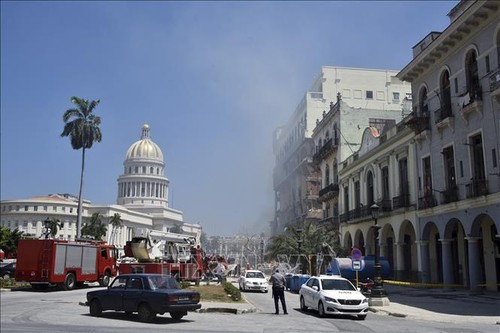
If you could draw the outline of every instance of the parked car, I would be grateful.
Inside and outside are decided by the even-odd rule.
[[[310,308],[318,311],[320,318],[328,314],[335,315],[355,315],[361,320],[365,320],[368,310],[368,300],[361,292],[356,289],[350,281],[339,276],[327,275],[310,277],[301,287],[299,291],[300,301],[300,309],[304,311]]]
[[[258,270],[247,270],[244,274],[239,277],[238,281],[239,285],[239,289],[245,291],[250,290],[254,290],[261,291],[267,293],[269,290],[269,284],[263,272]]]
[[[0,277],[4,279],[8,279],[13,278],[15,277],[16,263],[17,262],[0,262]]]
[[[127,313],[137,312],[139,320],[145,322],[149,322],[153,320],[157,314],[162,315],[168,311],[173,319],[179,320],[189,312],[201,308],[199,291],[185,290],[181,289],[175,278],[169,276],[158,274],[123,274],[116,277],[113,281],[106,289],[93,291],[87,293],[87,302],[91,316],[100,316],[104,310],[124,311]]]

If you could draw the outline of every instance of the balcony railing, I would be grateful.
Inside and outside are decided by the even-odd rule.
[[[435,120],[435,124],[437,124],[443,121],[448,118],[453,117],[451,105],[447,104],[446,104],[441,108],[439,109],[434,112]]]
[[[466,197],[468,198],[472,198],[488,194],[488,187],[487,180],[483,179],[474,179],[468,184],[466,184]]]
[[[404,207],[409,207],[410,205],[410,198],[409,194],[403,194],[392,198],[393,204],[393,209],[396,209]]]
[[[379,205],[380,206],[382,211],[385,212],[393,211],[392,210],[392,201],[389,197],[389,199],[384,199],[380,200]]]
[[[426,195],[422,197],[419,197],[419,209],[424,209],[431,208],[437,206],[437,201],[434,196],[435,195]]]
[[[337,149],[338,142],[338,138],[330,138],[329,140],[325,142],[321,148],[313,155],[313,161],[314,163],[318,163],[331,154],[336,147]]]
[[[338,183],[331,183],[324,188],[319,191],[319,196],[322,197],[327,195],[328,194],[334,194],[338,192],[339,188],[339,187]]]
[[[459,191],[457,186],[453,186],[441,192],[441,203],[444,204],[445,204],[458,201],[459,199]]]
[[[490,75],[490,92],[492,92],[500,88],[500,68],[498,69]]]

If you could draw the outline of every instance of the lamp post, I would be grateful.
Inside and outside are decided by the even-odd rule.
[[[298,243],[299,269],[301,274],[303,274],[302,255],[301,257],[302,247],[302,242],[303,244],[302,237],[302,228],[297,228],[296,230],[298,237],[297,243]]]
[[[379,234],[379,230],[382,228],[378,225],[379,211],[379,206],[374,203],[371,207],[371,212],[374,223],[374,234],[375,256],[375,261],[374,266],[375,270],[374,285],[371,291],[370,301],[371,305],[380,305],[378,306],[388,305],[389,301],[387,298],[387,294],[383,287],[383,282],[380,271],[381,270],[380,257]]]
[[[48,239],[50,234],[50,229],[51,221],[48,216],[43,222],[45,230],[44,229],[45,239]]]

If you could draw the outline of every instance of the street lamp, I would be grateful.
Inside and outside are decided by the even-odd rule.
[[[374,297],[376,300],[374,305],[388,305],[387,294],[383,287],[383,283],[380,272],[381,267],[380,260],[380,248],[378,239],[379,237],[379,230],[382,228],[378,225],[379,211],[380,207],[374,203],[371,207],[371,212],[374,223],[374,233],[375,255],[375,262],[374,266],[375,270],[374,285],[371,291],[370,301],[373,302]]]
[[[301,274],[303,274],[302,255],[301,257],[302,247],[302,242],[303,244],[302,235],[302,228],[297,228],[296,231],[298,236],[297,245],[298,243],[299,268]]]
[[[47,239],[49,238],[50,230],[51,221],[48,216],[43,222],[45,230],[45,239]]]

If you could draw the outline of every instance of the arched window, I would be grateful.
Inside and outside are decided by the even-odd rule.
[[[419,94],[419,115],[426,115],[428,114],[427,95],[427,91],[426,87],[422,87]]]
[[[330,183],[330,169],[328,164],[326,164],[325,171],[325,183],[324,185],[325,187],[329,185]]]
[[[477,55],[475,50],[470,50],[466,56],[465,64],[466,76],[466,88],[470,98],[470,102],[474,102],[475,100],[479,100],[482,98],[481,93],[481,89],[479,84],[478,69],[477,59]]]
[[[374,186],[373,175],[371,171],[369,171],[367,175],[367,181],[366,179],[367,189],[367,202],[366,202],[368,206],[369,207],[375,203],[374,200]]]
[[[441,74],[440,83],[440,105],[441,109],[440,120],[442,120],[448,117],[452,116],[451,101],[450,79],[449,81],[450,73],[446,70]]]

